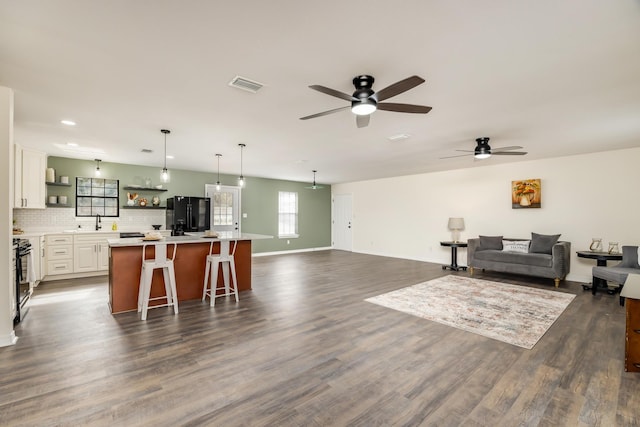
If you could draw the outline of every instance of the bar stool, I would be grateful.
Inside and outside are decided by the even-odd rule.
[[[174,314],[178,314],[178,305],[174,265],[174,261],[177,247],[176,243],[167,244],[165,243],[146,243],[143,245],[142,258],[142,266],[140,280],[138,299],[138,312],[142,312],[141,320],[146,320],[148,309],[162,307],[173,306]],[[162,269],[165,289],[165,296],[150,298],[150,294],[153,277],[153,273],[155,269]],[[151,259],[145,259],[146,251],[147,246],[155,246],[155,257]],[[165,299],[167,303],[149,306],[149,301]],[[173,251],[171,259],[167,257],[167,246],[173,245]]]
[[[234,256],[237,245],[237,241],[222,240],[220,242],[220,254],[213,253],[214,240],[211,242],[210,247],[209,254],[206,259],[206,265],[202,300],[204,301],[207,295],[210,297],[210,306],[214,306],[216,298],[234,295],[237,303],[239,301]],[[222,263],[224,286],[217,287],[218,271],[218,267]],[[231,285],[229,279],[229,266],[231,270],[232,286]],[[224,293],[217,294],[217,291],[224,289]]]

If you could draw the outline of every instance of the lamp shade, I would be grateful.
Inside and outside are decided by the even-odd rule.
[[[463,218],[455,218],[453,217],[448,219],[448,229],[451,230],[464,230],[465,227]]]

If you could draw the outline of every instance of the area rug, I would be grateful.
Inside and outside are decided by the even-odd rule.
[[[366,299],[365,301],[396,310],[528,349],[532,348],[572,301],[575,295],[553,291],[495,282],[461,276],[448,275],[443,277]]]

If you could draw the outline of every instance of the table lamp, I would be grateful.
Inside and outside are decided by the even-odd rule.
[[[462,218],[449,218],[448,223],[448,229],[453,231],[452,232],[453,242],[459,242],[460,232],[460,230],[464,230],[465,226],[464,225],[464,219]]]

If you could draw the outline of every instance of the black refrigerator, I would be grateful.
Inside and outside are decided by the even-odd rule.
[[[171,230],[171,235],[182,235],[186,232],[193,232],[204,231],[210,229],[210,198],[183,196],[175,196],[167,199],[166,218],[166,227]]]

